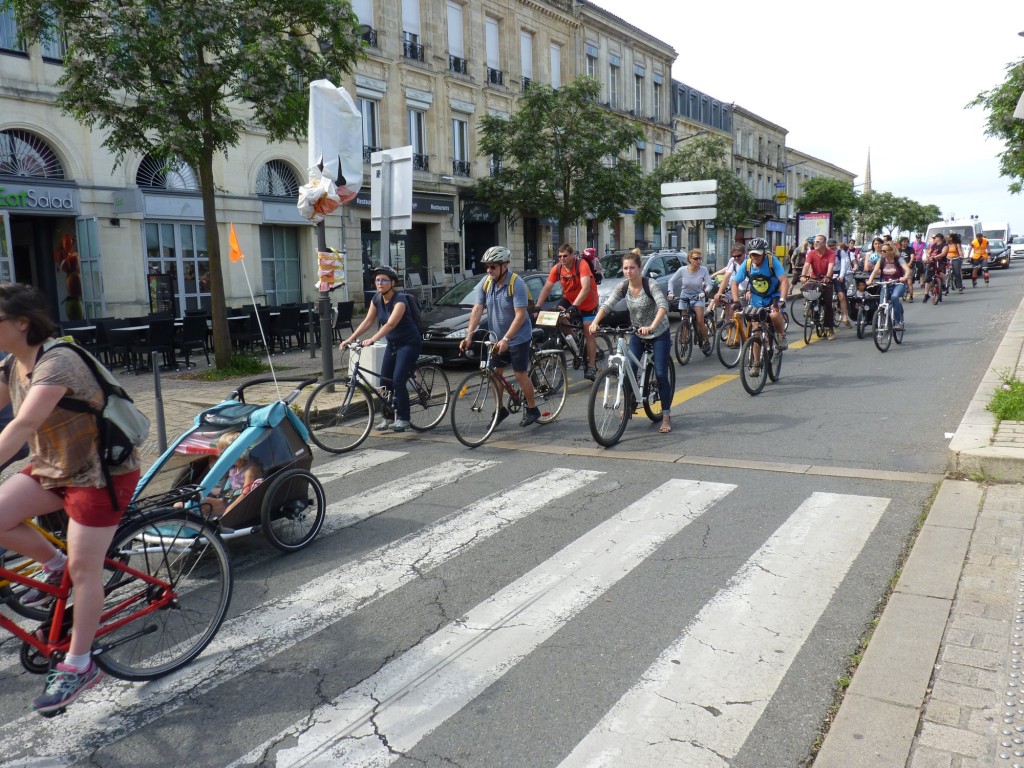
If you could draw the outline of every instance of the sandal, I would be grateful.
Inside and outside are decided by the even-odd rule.
[[[672,431],[670,420],[663,420],[663,421],[659,429],[659,433],[666,434]]]

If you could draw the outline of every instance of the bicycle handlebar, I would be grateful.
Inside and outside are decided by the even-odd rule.
[[[302,389],[315,383],[318,381],[318,377],[310,377],[296,376],[292,377],[260,377],[245,382],[238,387],[229,395],[228,399],[233,399],[243,403],[245,402],[244,395],[244,391],[250,387],[258,385],[279,383],[282,382],[293,382],[298,384],[284,400],[285,403],[290,403],[294,401]]]

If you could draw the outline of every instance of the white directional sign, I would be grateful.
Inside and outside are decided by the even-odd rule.
[[[661,185],[661,205],[663,209],[662,220],[666,222],[706,221],[715,219],[717,215],[717,180],[711,179],[682,182],[665,183]]]
[[[712,179],[708,180],[701,180],[682,182],[662,183],[661,190],[662,195],[678,195],[717,191],[717,180]]]
[[[662,214],[662,220],[667,222],[680,221],[701,221],[714,220],[717,216],[717,208],[713,207],[705,207],[701,208],[678,208],[665,210]]]

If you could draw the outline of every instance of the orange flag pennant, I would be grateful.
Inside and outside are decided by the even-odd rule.
[[[234,225],[232,222],[230,226],[229,242],[230,250],[229,254],[232,262],[237,262],[244,259],[244,255],[239,245]]]

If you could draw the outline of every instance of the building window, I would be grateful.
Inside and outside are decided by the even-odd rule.
[[[488,84],[503,85],[503,75],[500,62],[500,33],[499,22],[495,19],[488,17],[485,20],[485,36],[487,79]]]
[[[211,305],[210,290],[210,273],[204,226],[199,224],[153,221],[147,220],[144,225],[145,245],[146,250],[145,265],[147,275],[170,275],[176,314],[180,316],[188,309],[209,309]]]
[[[662,117],[662,94],[663,86],[659,83],[655,82],[653,88],[652,119],[656,121],[660,121]]]
[[[522,75],[522,79],[521,83],[523,91],[527,90],[530,82],[534,79],[533,66],[533,36],[531,32],[521,31],[520,38],[520,51]]]
[[[597,78],[597,64],[598,62],[596,54],[592,55],[588,52],[586,56],[586,75],[592,78]]]
[[[359,22],[360,36],[370,47],[377,48],[377,32],[374,25],[373,0],[352,0],[352,9],[356,15]]]
[[[369,163],[371,153],[381,151],[378,115],[379,111],[379,103],[375,100],[359,96],[357,100],[357,106],[362,116],[363,150],[363,159],[365,163]]]
[[[608,103],[611,108],[618,108],[618,93],[619,67],[614,64],[609,64],[608,89],[609,98]]]
[[[429,164],[426,148],[425,112],[411,108],[407,110],[409,143],[412,147],[413,157],[413,170],[429,171]]]
[[[299,190],[299,182],[291,167],[284,161],[274,159],[263,165],[256,178],[256,196],[296,198]]]
[[[67,51],[67,47],[66,38],[62,30],[55,30],[51,29],[48,33],[48,37],[40,42],[40,53],[43,58],[62,62]]]
[[[402,0],[403,57],[419,61],[424,61],[424,51],[423,46],[420,42],[420,15],[419,0]]]
[[[200,190],[197,173],[190,166],[179,158],[166,161],[157,159],[150,155],[146,155],[141,162],[136,175],[136,184],[142,189],[163,190],[196,191]]]
[[[489,174],[493,176],[502,169],[502,160],[499,156],[491,155],[489,159]]]
[[[261,262],[263,283],[263,290],[267,297],[267,304],[272,306],[301,301],[301,276],[299,258],[299,228],[293,227],[262,225],[260,229]]]
[[[644,79],[643,75],[635,75],[634,80],[634,106],[633,108],[637,116],[643,116],[643,101]]]
[[[550,47],[550,56],[551,84],[552,88],[557,90],[561,84],[561,46],[553,43]]]
[[[17,129],[0,131],[0,174],[4,175],[56,179],[65,179],[65,172],[57,155],[45,141],[33,133]],[[0,237],[2,237],[2,228],[0,228]]]
[[[644,169],[644,148],[637,146],[636,149],[635,160],[638,166],[642,169]]]
[[[467,74],[467,63],[465,58],[463,24],[462,7],[456,3],[448,2],[447,7],[449,62],[449,70],[459,74]]]
[[[25,41],[19,36],[15,15],[13,9],[0,9],[0,50],[23,52],[27,51]]]
[[[657,168],[663,160],[663,152],[658,148],[656,148],[654,154],[654,167]]]
[[[453,176],[470,177],[469,147],[469,139],[468,122],[462,119],[452,119],[453,150]]]

